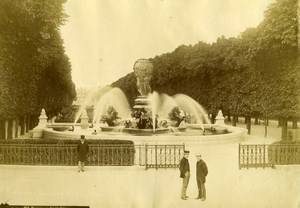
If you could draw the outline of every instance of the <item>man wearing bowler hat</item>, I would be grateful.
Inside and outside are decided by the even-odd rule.
[[[186,200],[187,200],[188,196],[186,194],[187,189],[189,181],[190,175],[190,168],[188,159],[189,155],[189,151],[184,151],[184,155],[180,162],[180,177],[184,179],[183,180],[181,192],[181,199]]]
[[[84,172],[84,162],[86,161],[87,155],[89,148],[87,142],[85,140],[85,135],[81,135],[80,141],[79,141],[77,146],[78,162],[78,172],[80,172],[80,171]]]
[[[202,159],[202,156],[199,152],[196,156],[197,160],[196,167],[196,175],[198,190],[198,197],[195,199],[201,199],[203,202],[206,198],[206,191],[205,187],[206,177],[208,173],[207,165],[206,164]]]

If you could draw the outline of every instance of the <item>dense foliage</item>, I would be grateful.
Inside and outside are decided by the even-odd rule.
[[[63,41],[60,35],[59,27],[63,24],[67,16],[63,11],[63,4],[66,0],[56,0],[52,1],[46,0],[37,1],[33,0],[20,1],[16,0],[0,0],[0,76],[1,80],[0,85],[1,90],[0,95],[0,120],[14,118],[26,115],[38,115],[43,107],[49,113],[55,113],[63,106],[71,103],[75,96],[75,87],[71,78],[71,66],[68,58],[65,54],[63,46]]]
[[[278,0],[265,11],[265,19],[255,28],[247,28],[240,36],[232,38],[221,37],[211,44],[200,42],[193,46],[180,46],[172,52],[160,55],[150,59],[154,66],[153,76],[150,87],[155,91],[172,95],[179,93],[187,94],[204,106],[211,114],[216,115],[220,108],[225,115],[270,118],[281,118],[287,120],[298,119],[300,115],[300,72],[300,61],[297,49],[298,20],[297,11],[298,7],[297,0]],[[131,74],[126,76],[126,81],[122,78],[113,84],[123,89],[132,103],[135,98],[134,94],[127,94],[128,89],[134,91],[133,86],[135,77]]]

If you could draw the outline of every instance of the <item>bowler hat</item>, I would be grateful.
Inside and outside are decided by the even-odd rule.
[[[184,153],[190,153],[190,151],[184,150]]]

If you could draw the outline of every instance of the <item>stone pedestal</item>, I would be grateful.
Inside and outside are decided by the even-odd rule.
[[[42,109],[41,114],[39,117],[39,121],[38,126],[33,129],[33,138],[36,139],[42,139],[43,137],[43,132],[44,128],[46,128],[48,117],[47,118],[46,113],[44,109]]]
[[[147,110],[147,109],[151,109],[150,102],[150,100],[146,97],[148,96],[138,96],[136,100],[135,98],[135,105],[133,107],[134,110],[139,110],[143,108]]]
[[[87,129],[89,126],[89,122],[88,124],[89,116],[88,118],[87,113],[85,109],[84,109],[80,118],[81,120],[81,124],[80,122],[81,129]]]
[[[225,120],[224,122],[225,119],[221,110],[219,110],[218,114],[215,119],[215,121],[216,119],[215,124],[220,125],[225,125]]]

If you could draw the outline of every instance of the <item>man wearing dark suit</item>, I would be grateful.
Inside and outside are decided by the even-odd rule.
[[[85,162],[87,158],[87,154],[89,149],[87,142],[85,140],[85,136],[83,135],[81,135],[81,138],[79,142],[78,143],[77,147],[78,161],[78,172],[82,171],[83,173],[84,171],[84,162]]]
[[[195,199],[201,199],[203,202],[206,198],[206,191],[205,187],[206,177],[208,173],[208,171],[206,163],[202,160],[201,155],[202,154],[197,154],[196,156],[197,160],[196,167],[196,175],[198,190],[198,197]]]
[[[190,175],[190,168],[188,159],[189,155],[189,151],[184,151],[184,157],[181,159],[180,164],[180,177],[184,179],[183,180],[181,192],[181,197],[183,200],[187,200],[188,196],[186,194],[187,189],[189,181]]]

